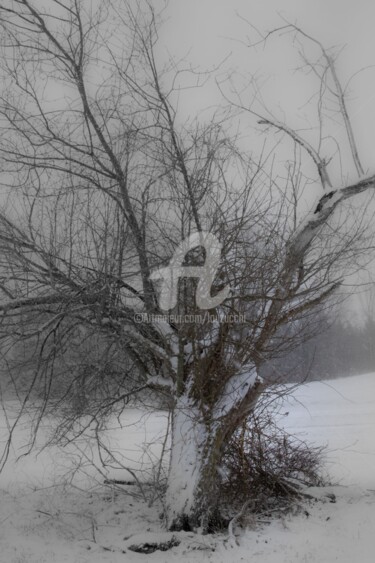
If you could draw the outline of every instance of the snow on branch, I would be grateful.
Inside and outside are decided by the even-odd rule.
[[[324,195],[319,199],[313,211],[309,213],[296,230],[288,244],[288,253],[289,257],[294,256],[294,258],[301,258],[308,249],[319,228],[324,225],[340,203],[371,188],[375,188],[375,174],[361,179],[357,182],[341,188],[335,189]]]
[[[245,400],[249,392],[256,386],[262,384],[262,378],[258,375],[255,367],[242,371],[228,381],[222,394],[222,398],[215,407],[215,418],[220,418],[224,417]]]

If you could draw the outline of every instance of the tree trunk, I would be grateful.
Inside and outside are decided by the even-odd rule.
[[[218,423],[209,426],[203,422],[199,412],[186,397],[181,397],[173,413],[171,455],[167,490],[166,495],[166,513],[167,525],[170,530],[190,530],[202,527],[206,531],[217,508],[216,503],[217,496],[215,493],[218,483],[217,469],[222,455],[222,429]]]
[[[260,381],[255,379],[243,388],[245,396],[241,396],[238,390],[234,391],[231,398],[226,398],[226,404],[233,402],[223,417],[213,416],[213,412],[217,414],[217,409],[212,409],[209,416],[205,411],[203,415],[200,409],[185,395],[179,398],[175,407],[172,420],[172,431],[171,454],[167,489],[165,500],[165,506],[167,525],[170,530],[191,530],[201,527],[205,533],[222,522],[218,504],[220,496],[220,469],[225,445],[235,432],[243,423],[254,407],[261,391]]]

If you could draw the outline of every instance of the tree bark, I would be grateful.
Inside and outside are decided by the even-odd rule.
[[[188,531],[200,528],[206,533],[212,525],[214,519],[218,517],[217,495],[218,487],[218,470],[222,452],[221,441],[217,435],[209,435],[204,426],[199,423],[191,425],[188,431],[182,427],[183,436],[177,438],[180,429],[175,429],[173,443],[172,441],[171,461],[166,498],[166,517],[168,530],[183,530]]]
[[[213,406],[209,412],[207,408],[198,408],[186,394],[177,399],[172,418],[172,431],[171,452],[168,482],[165,500],[166,523],[169,530],[195,530],[199,527],[205,533],[222,523],[219,506],[221,475],[221,467],[225,446],[253,409],[263,388],[258,377],[243,387],[244,395],[240,395],[237,389],[232,392],[232,396],[225,397],[226,403],[231,406],[218,418],[218,405],[222,405],[222,401]]]

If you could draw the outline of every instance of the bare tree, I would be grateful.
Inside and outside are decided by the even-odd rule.
[[[173,414],[170,465],[165,502],[167,526],[173,530],[207,526],[215,514],[220,483],[220,464],[228,441],[249,416],[267,383],[258,376],[263,363],[294,344],[311,330],[309,322],[315,310],[332,299],[352,258],[368,249],[370,241],[364,239],[364,224],[357,220],[349,231],[345,226],[344,201],[375,186],[375,175],[364,176],[334,60],[321,46],[324,65],[313,67],[336,100],[347,134],[359,180],[335,187],[329,175],[329,157],[282,122],[254,111],[236,98],[234,110],[255,116],[262,126],[281,132],[292,150],[283,176],[275,172],[274,159],[280,139],[249,155],[231,129],[232,112],[218,112],[209,124],[181,123],[178,112],[181,71],[172,60],[163,65],[156,58],[160,19],[149,3],[102,3],[97,12],[80,0],[53,0],[48,11],[30,0],[0,2],[3,88],[0,98],[2,183],[4,207],[0,217],[0,280],[3,339],[35,339],[38,355],[24,404],[37,386],[44,390],[40,417],[55,398],[50,389],[74,343],[80,347],[89,334],[97,336],[110,359],[121,353],[126,366],[116,371],[115,385],[106,384],[90,412],[93,422],[125,405],[131,396],[150,391],[163,395]],[[210,292],[213,297],[229,287],[225,300],[207,313],[196,304],[197,280],[181,276],[176,307],[167,316],[159,304],[159,284],[152,272],[167,266],[181,242],[197,232],[201,242],[208,232],[222,243],[221,261]],[[198,242],[185,257],[184,266],[202,267],[208,259]],[[300,203],[302,191],[313,184],[317,199],[306,213]],[[75,384],[89,385],[86,371],[77,371],[62,396]],[[305,155],[313,160],[317,175],[312,179],[304,173]],[[200,85],[203,76],[191,71],[195,87]],[[295,27],[289,28],[304,40],[312,40]],[[108,380],[110,371],[98,370],[102,381]]]

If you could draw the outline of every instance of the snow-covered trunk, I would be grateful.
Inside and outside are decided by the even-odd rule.
[[[189,530],[201,527],[205,530],[220,517],[218,506],[220,479],[220,471],[225,445],[238,427],[242,424],[254,407],[261,390],[259,381],[254,374],[240,375],[241,387],[232,382],[231,386],[226,386],[222,391],[227,394],[215,405],[198,408],[186,394],[178,398],[173,414],[172,425],[171,457],[165,502],[166,516],[168,528]]]
[[[190,530],[205,525],[215,509],[215,491],[217,483],[217,471],[222,449],[222,430],[219,424],[209,425],[203,421],[197,409],[193,407],[187,397],[181,397],[178,401],[173,414],[172,429],[171,455],[167,489],[165,501],[167,524],[169,529],[179,529]]]

